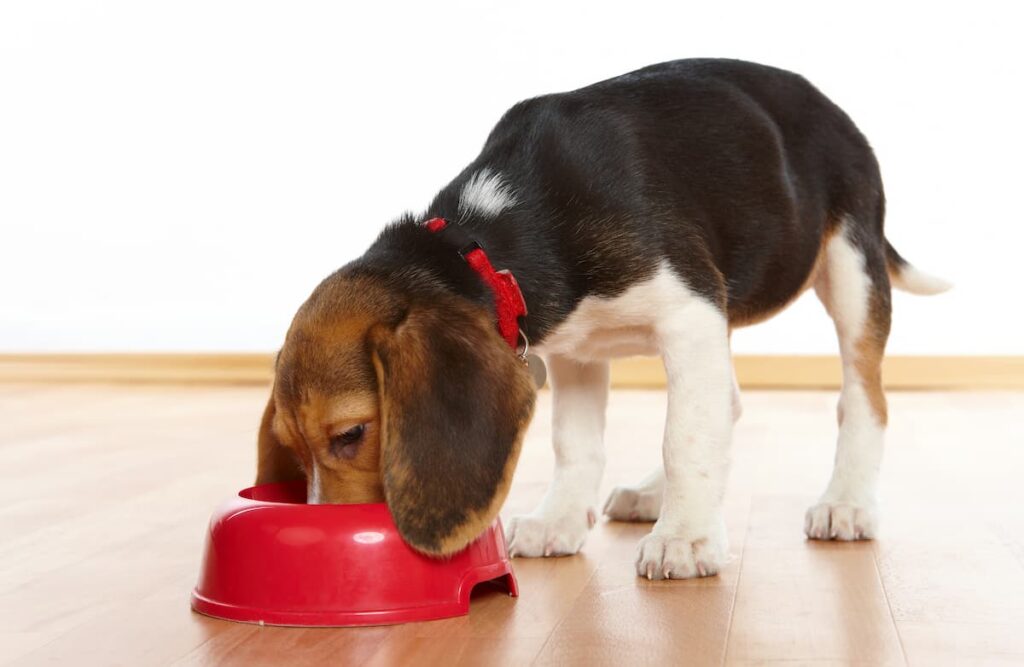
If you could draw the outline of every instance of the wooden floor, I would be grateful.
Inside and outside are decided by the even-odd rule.
[[[801,532],[804,509],[822,489],[830,471],[835,427],[832,393],[747,393],[736,434],[727,513],[734,559],[719,577],[695,582],[649,582],[633,576],[634,545],[650,526],[600,522],[579,557],[515,561],[522,597],[514,600],[494,591],[475,596],[469,617],[401,626],[353,629],[287,629],[236,624],[192,614],[188,607],[208,514],[219,500],[251,481],[255,430],[266,393],[265,389],[5,385],[0,393],[0,664],[120,665],[467,664],[474,665],[795,664],[1024,664],[1024,393],[892,393],[889,443],[883,472],[883,535],[873,544],[806,543]],[[665,400],[661,392],[614,393],[609,411],[607,488],[642,476],[657,461]],[[529,510],[542,493],[553,461],[549,446],[550,395],[544,393],[504,515]]]

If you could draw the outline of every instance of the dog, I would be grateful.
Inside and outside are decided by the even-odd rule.
[[[637,549],[636,573],[650,579],[703,577],[719,573],[729,554],[722,512],[732,426],[741,413],[730,353],[730,331],[768,319],[812,287],[835,324],[842,360],[838,448],[832,477],[819,501],[805,515],[805,533],[814,540],[872,539],[878,522],[875,495],[887,414],[880,369],[890,325],[891,285],[919,294],[943,292],[947,284],[912,267],[883,236],[885,202],[879,167],[868,142],[845,113],[802,77],[780,69],[736,60],[688,59],[655,65],[573,91],[532,98],[512,106],[494,127],[479,156],[440,192],[422,215],[407,214],[386,227],[366,253],[325,279],[298,310],[275,363],[275,381],[259,432],[257,484],[305,478],[309,503],[387,502],[404,541],[425,554],[446,555],[463,548],[492,522],[506,497],[537,393],[521,351],[527,345],[547,360],[553,394],[554,479],[536,511],[509,521],[509,553],[523,557],[576,554],[597,519],[610,357],[660,354],[667,374],[668,405],[662,466],[637,486],[616,487],[602,509],[613,520],[656,521]]]

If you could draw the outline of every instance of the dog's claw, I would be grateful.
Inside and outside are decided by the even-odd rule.
[[[718,519],[708,532],[690,536],[682,536],[654,531],[642,539],[638,547],[638,557],[636,568],[638,576],[652,578],[652,571],[660,579],[682,579],[711,576],[719,572],[728,558],[728,544],[724,522]]]

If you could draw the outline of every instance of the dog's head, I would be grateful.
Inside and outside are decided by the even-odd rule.
[[[309,503],[353,503],[386,501],[403,538],[418,551],[438,555],[456,552],[481,533],[492,522],[505,498],[519,454],[522,436],[532,414],[535,392],[529,374],[497,332],[488,310],[442,290],[412,290],[368,276],[338,273],[325,280],[298,311],[276,363],[275,382],[260,429],[257,483],[306,478]]]

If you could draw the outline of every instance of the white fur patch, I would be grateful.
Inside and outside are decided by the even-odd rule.
[[[494,216],[506,209],[515,205],[516,199],[514,192],[511,188],[503,179],[500,173],[484,167],[472,175],[463,187],[460,194],[459,209],[461,213],[469,213],[474,212],[485,215]]]
[[[659,466],[638,484],[616,486],[610,494],[602,511],[613,520],[624,521],[656,521],[659,517],[663,500],[665,481],[664,467]]]
[[[509,554],[525,556],[544,556],[574,554],[579,550],[597,517],[596,506],[604,464],[603,440],[609,381],[609,367],[606,361],[582,363],[558,356],[548,358],[553,392],[553,442],[556,454],[556,468],[554,478],[539,506],[530,515],[513,518],[508,527]]]
[[[307,504],[321,504],[322,500],[322,494],[320,477],[317,465],[314,461],[312,468],[311,478],[308,483],[307,488]]]
[[[589,296],[583,299],[576,308],[537,348],[543,355],[560,355],[583,361],[598,360],[634,355],[650,355],[660,353],[655,328],[661,312],[680,310],[696,298],[666,266],[662,266],[650,280],[632,286],[619,296],[611,298]]]
[[[662,265],[652,278],[613,298],[587,297],[539,347],[553,362],[556,464],[555,479],[539,509],[529,516],[512,520],[512,550],[522,555],[549,555],[576,552],[592,519],[590,509],[603,467],[602,441],[604,405],[607,389],[607,366],[602,361],[610,357],[641,353],[662,353],[668,378],[669,407],[663,449],[665,476],[656,473],[642,488],[647,505],[661,504],[660,516],[651,534],[640,543],[637,562],[638,573],[653,578],[683,578],[716,574],[726,561],[727,545],[721,511],[732,422],[732,371],[726,315],[690,290],[667,265]],[[605,375],[590,372],[599,362]],[[655,513],[652,506],[643,510],[648,515]],[[656,503],[663,490],[664,500]]]
[[[952,288],[952,283],[922,271],[910,264],[906,264],[901,268],[891,275],[892,286],[901,290],[918,295],[933,295],[945,292]]]
[[[866,272],[862,253],[847,240],[844,229],[829,240],[825,250],[825,261],[815,287],[818,294],[836,325],[840,340],[841,352],[846,352],[852,362],[856,342],[862,333],[867,317],[870,282]]]

